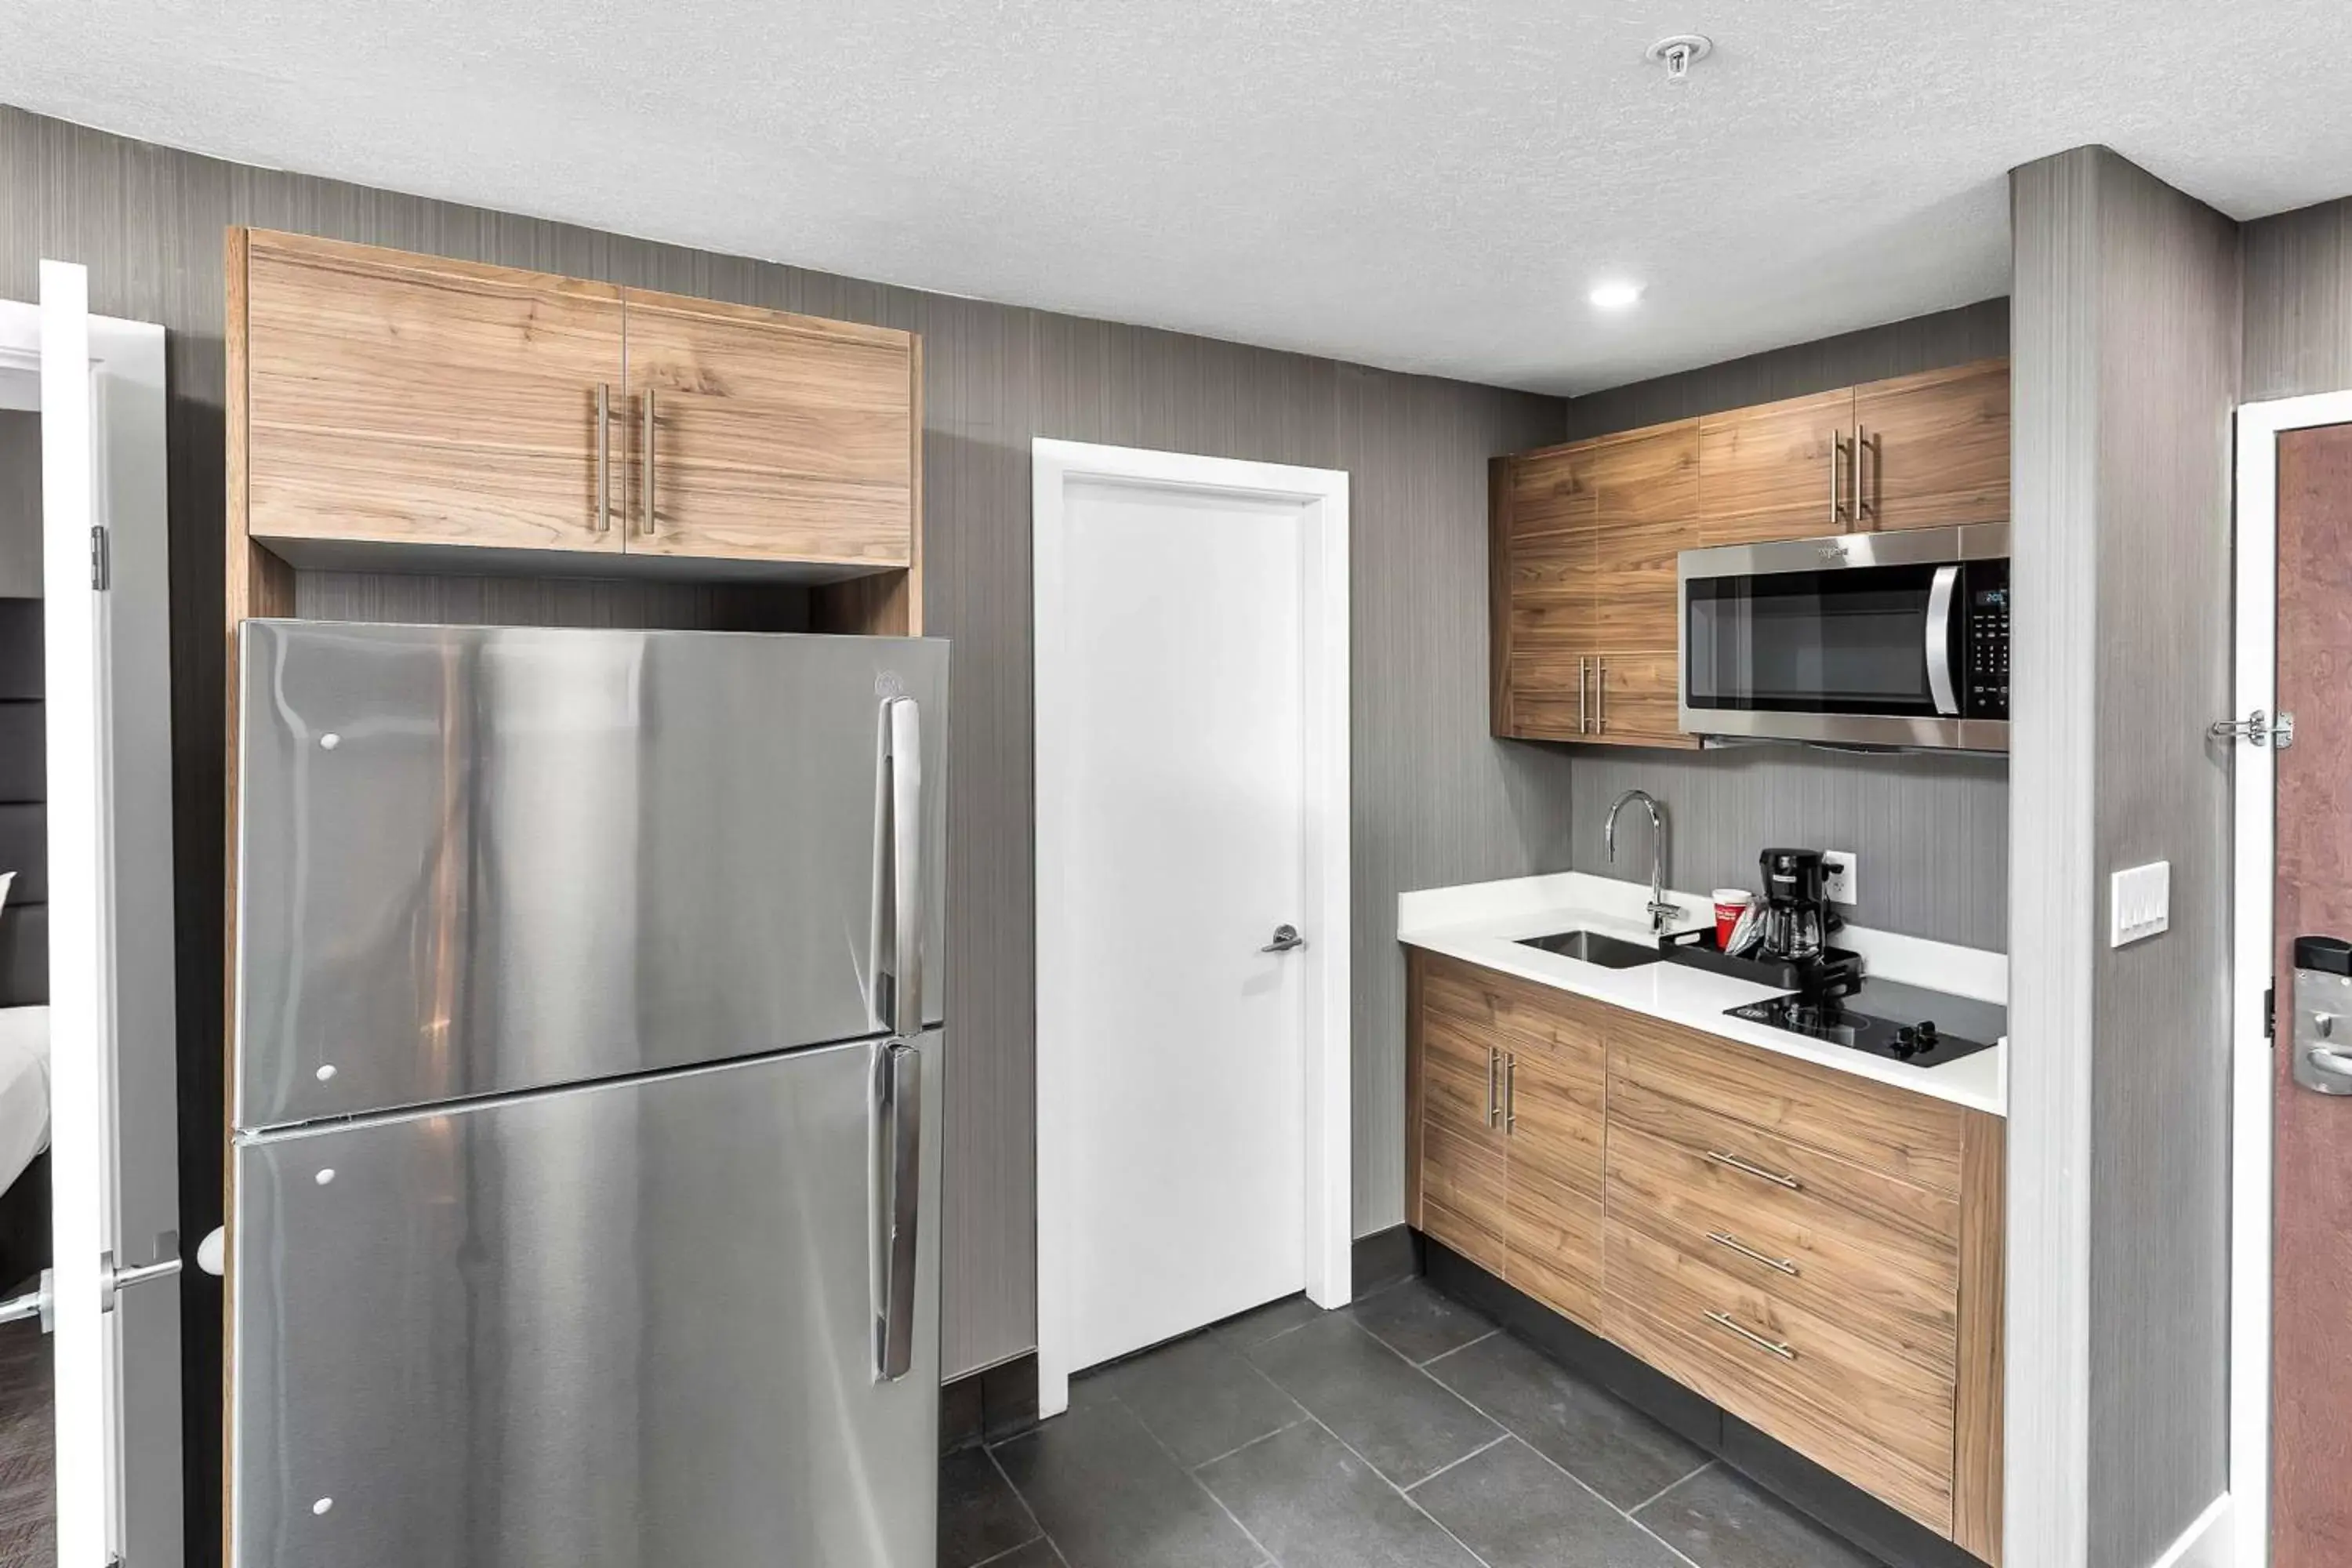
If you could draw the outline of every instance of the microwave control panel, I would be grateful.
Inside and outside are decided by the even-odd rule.
[[[1965,711],[1972,718],[2006,721],[2009,716],[2010,674],[2010,587],[2007,563],[1972,563],[1967,574],[1966,675]]]

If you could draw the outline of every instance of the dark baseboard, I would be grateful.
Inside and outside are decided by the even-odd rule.
[[[1417,1237],[1429,1285],[1478,1310],[1559,1364],[1607,1390],[1733,1468],[1769,1492],[1894,1568],[1986,1568],[1979,1559],[1860,1489],[1731,1415],[1670,1377],[1528,1297],[1436,1241]]]
[[[1351,1257],[1352,1295],[1360,1296],[1414,1277],[1422,1271],[1417,1238],[1409,1227],[1400,1225],[1354,1239]]]
[[[941,1390],[940,1447],[943,1454],[983,1442],[995,1443],[1038,1424],[1037,1361],[1033,1352],[943,1384]]]

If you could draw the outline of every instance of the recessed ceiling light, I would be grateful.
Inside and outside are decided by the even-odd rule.
[[[1631,281],[1612,280],[1597,284],[1590,290],[1589,299],[1593,306],[1601,310],[1613,310],[1627,309],[1638,302],[1643,291],[1642,285]]]

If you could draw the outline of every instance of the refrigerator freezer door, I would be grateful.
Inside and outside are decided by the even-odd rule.
[[[385,626],[254,620],[243,626],[235,1124],[251,1130],[689,1065],[917,1026],[883,1016],[894,987],[877,979],[901,888],[919,897],[924,1022],[939,1022],[948,649],[941,641],[675,632]],[[920,741],[920,876],[897,874],[893,739]]]
[[[928,1568],[934,1562],[938,1407],[939,1036],[921,1038],[910,1363],[896,1381],[879,1374],[876,1325],[893,1290],[891,1163],[905,1142],[892,1124],[886,1045],[868,1042],[328,1129],[247,1137],[236,1147],[230,1558],[236,1568],[572,1568],[586,1564],[803,1564],[836,1568]]]

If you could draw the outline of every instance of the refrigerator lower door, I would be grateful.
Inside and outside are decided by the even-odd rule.
[[[616,1568],[688,1563],[929,1568],[936,1550],[940,1050],[936,1033],[912,1046],[920,1072],[874,1040],[456,1109],[244,1140],[236,1147],[231,1387],[231,1559],[236,1568]],[[893,1202],[899,1173],[912,1174],[914,1203]],[[885,1344],[894,1302],[902,1338]],[[894,1349],[904,1373],[882,1373]]]

